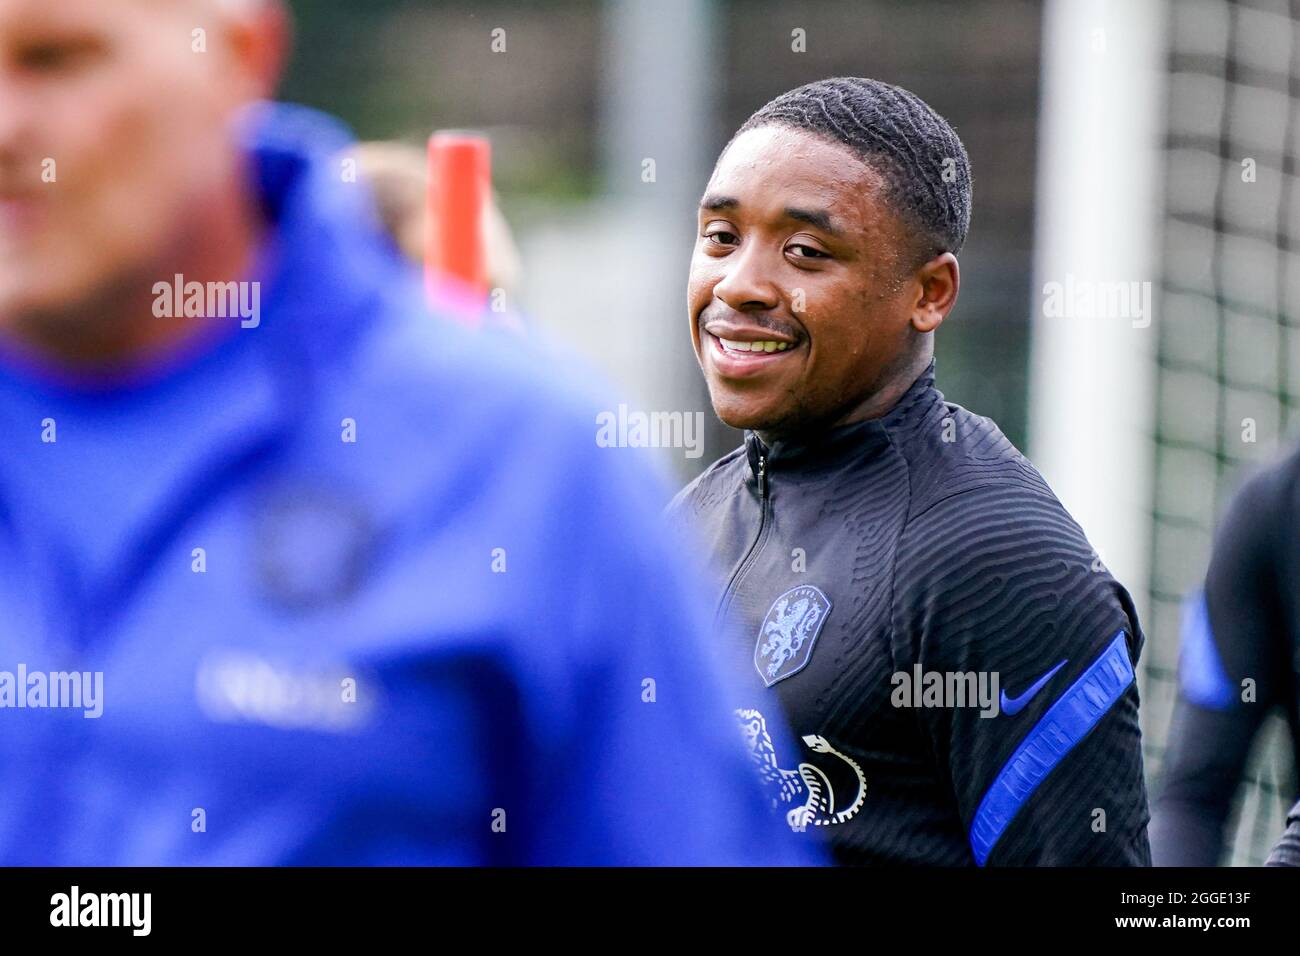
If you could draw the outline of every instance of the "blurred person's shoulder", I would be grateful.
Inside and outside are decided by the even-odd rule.
[[[391,306],[363,342],[347,387],[385,418],[384,430],[396,450],[413,454],[424,446],[448,455],[477,455],[497,461],[528,458],[525,475],[534,479],[547,472],[568,471],[597,459],[597,414],[610,402],[607,384],[580,358],[538,332],[523,334],[488,324],[472,329],[453,317],[410,303]]]
[[[1235,481],[1235,488],[1229,500],[1223,506],[1217,522],[1216,543],[1211,559],[1211,575],[1226,574],[1231,577],[1239,574],[1248,555],[1264,561],[1280,558],[1289,552],[1300,562],[1300,551],[1291,532],[1300,518],[1300,444],[1296,444],[1277,456],[1245,466]]]
[[[1233,508],[1237,511],[1248,511],[1268,521],[1300,514],[1300,443],[1296,443],[1280,455],[1248,467],[1233,497]]]

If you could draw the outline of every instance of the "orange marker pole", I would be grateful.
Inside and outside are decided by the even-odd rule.
[[[467,133],[439,132],[430,137],[428,152],[429,177],[425,266],[426,291],[432,296],[434,288],[448,285],[481,303],[486,299],[488,288],[486,260],[485,212],[488,207],[490,188],[490,145],[486,137]]]

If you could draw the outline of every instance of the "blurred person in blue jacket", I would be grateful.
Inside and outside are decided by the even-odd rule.
[[[732,680],[701,641],[708,617],[688,566],[657,526],[664,489],[624,455],[595,445],[595,398],[566,384],[561,360],[538,345],[471,333],[427,314],[418,281],[380,237],[368,192],[340,172],[347,134],[321,114],[264,103],[282,66],[287,14],[263,0],[0,0],[0,793],[0,864],[774,864],[811,862],[766,807],[728,710]]]

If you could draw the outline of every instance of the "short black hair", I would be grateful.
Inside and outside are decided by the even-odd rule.
[[[905,89],[873,79],[857,77],[837,77],[815,81],[782,94],[755,112],[737,131],[732,141],[746,131],[763,127],[782,126],[817,134],[847,147],[882,176],[891,206],[917,232],[919,263],[945,251],[957,254],[966,239],[971,214],[972,184],[969,162],[964,146],[952,127],[922,99]]]

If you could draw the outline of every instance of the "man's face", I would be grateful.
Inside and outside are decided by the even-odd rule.
[[[916,334],[910,323],[920,289],[910,269],[908,233],[882,197],[880,176],[845,147],[814,135],[782,127],[762,127],[740,135],[719,159],[699,210],[699,235],[691,264],[688,297],[694,343],[716,413],[726,424],[780,436],[804,427],[838,424],[871,397],[910,351]]]
[[[26,314],[56,313],[93,303],[104,289],[127,282],[158,280],[148,272],[173,245],[184,242],[186,228],[223,180],[228,182],[233,154],[228,124],[239,106],[257,94],[253,77],[225,47],[216,6],[199,0],[0,0],[0,328]],[[196,50],[200,28],[206,52]]]

